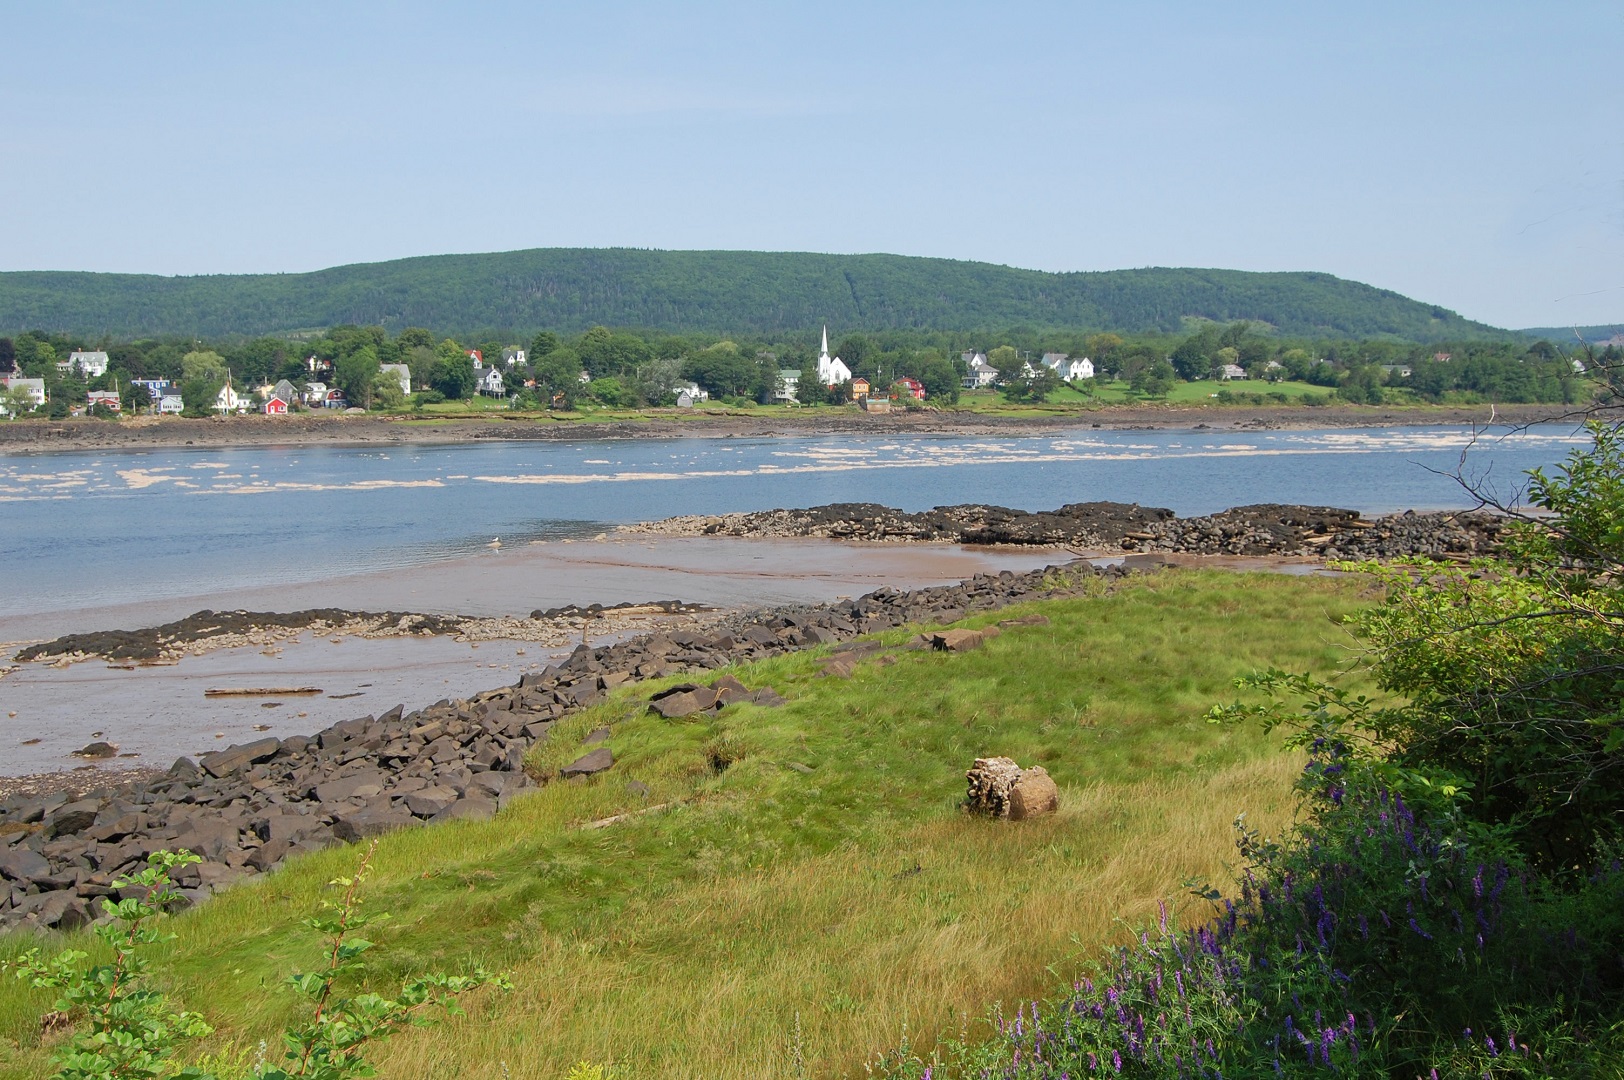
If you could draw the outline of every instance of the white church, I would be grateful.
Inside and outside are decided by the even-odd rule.
[[[828,387],[852,381],[852,373],[848,366],[838,357],[831,358],[829,352],[827,329],[825,324],[822,335],[822,341],[817,370],[819,382]]]

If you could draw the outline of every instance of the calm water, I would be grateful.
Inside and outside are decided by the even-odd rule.
[[[1270,432],[1078,432],[999,438],[952,436],[635,440],[569,443],[502,443],[388,448],[316,447],[80,452],[0,457],[0,614],[18,615],[334,578],[343,575],[422,564],[483,550],[488,543],[594,535],[610,524],[667,517],[865,500],[915,510],[953,503],[986,502],[1033,510],[1079,501],[1112,500],[1166,506],[1186,516],[1256,502],[1315,503],[1371,511],[1469,506],[1470,500],[1447,474],[1458,468],[1471,436],[1457,427]],[[1544,426],[1516,436],[1481,438],[1465,459],[1465,471],[1510,494],[1528,468],[1556,463],[1585,439],[1569,426]]]

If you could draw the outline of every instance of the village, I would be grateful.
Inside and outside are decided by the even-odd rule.
[[[335,380],[335,361],[311,353],[304,362],[307,378],[264,380],[252,387],[240,387],[228,368],[206,411],[221,416],[256,414],[275,416],[318,410],[361,413],[376,405],[387,408],[432,389],[425,377],[415,379],[407,363],[379,363],[376,378],[399,388],[399,398],[390,393],[379,402],[354,400]],[[901,376],[884,385],[854,372],[839,356],[830,354],[828,330],[824,327],[815,370],[823,402],[850,404],[874,414],[926,400],[928,390],[918,378]],[[123,386],[107,388],[85,390],[83,401],[69,401],[69,415],[121,416],[127,411],[162,416],[186,412],[181,378],[129,378]],[[506,399],[516,407],[522,391],[536,392],[539,383],[530,368],[526,349],[517,345],[504,348],[498,361],[488,361],[480,348],[464,349],[473,374],[473,393],[488,399]],[[42,409],[52,401],[45,379],[14,372],[0,376],[0,416],[17,416]],[[1025,380],[1041,377],[1068,384],[1095,378],[1094,364],[1088,357],[1074,358],[1063,352],[1044,352],[1036,363],[1024,359],[1017,373]],[[967,350],[959,357],[960,385],[965,391],[990,390],[1005,386],[1008,380],[981,350]],[[89,383],[107,376],[111,358],[104,350],[75,350],[55,365],[60,376]],[[779,368],[772,403],[795,406],[808,402],[802,386],[808,370]],[[688,409],[711,400],[711,392],[692,379],[677,381],[669,387],[671,405]],[[548,407],[565,407],[567,394],[554,391]],[[1237,365],[1220,377],[1244,379],[1248,373]],[[591,384],[592,374],[583,368],[577,378],[582,388]]]

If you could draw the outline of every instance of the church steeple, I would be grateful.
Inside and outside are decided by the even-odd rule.
[[[822,333],[822,340],[820,358],[826,360],[829,356],[829,351],[827,333],[827,326],[824,325]]]

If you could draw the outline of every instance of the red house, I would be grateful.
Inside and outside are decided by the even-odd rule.
[[[265,415],[287,415],[289,410],[288,403],[277,397],[273,396],[266,401],[263,410]]]
[[[916,400],[923,400],[925,396],[925,389],[919,381],[912,378],[902,378],[893,384],[893,398],[905,395]]]

